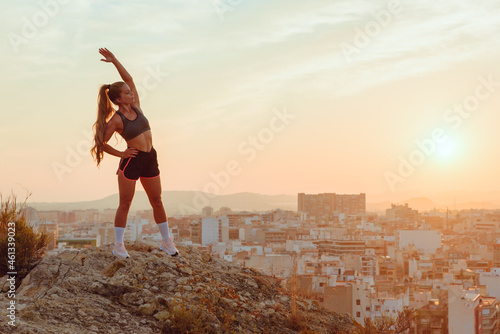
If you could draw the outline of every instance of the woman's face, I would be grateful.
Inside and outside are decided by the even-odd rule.
[[[124,104],[132,104],[135,102],[135,98],[134,94],[130,89],[130,88],[127,84],[123,84],[121,88],[120,98],[118,99],[117,99],[119,103]]]

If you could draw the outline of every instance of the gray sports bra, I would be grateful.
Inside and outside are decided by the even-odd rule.
[[[132,120],[127,119],[120,111],[116,111],[121,117],[123,124],[123,130],[121,136],[127,141],[131,140],[144,132],[150,130],[149,122],[142,112],[137,109],[132,107],[134,111],[135,111],[137,115],[136,119]]]

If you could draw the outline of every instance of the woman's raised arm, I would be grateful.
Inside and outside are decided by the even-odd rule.
[[[140,107],[140,101],[135,84],[132,77],[129,73],[113,54],[113,53],[106,48],[100,48],[99,53],[105,58],[100,61],[108,62],[112,63],[116,68],[123,81],[129,86],[135,97],[135,103],[137,107]]]

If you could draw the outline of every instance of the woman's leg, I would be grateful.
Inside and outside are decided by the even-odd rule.
[[[162,202],[161,193],[161,185],[160,176],[153,178],[141,178],[141,182],[147,194],[153,209],[153,213],[155,221],[157,225],[162,236],[162,242],[160,246],[160,250],[165,251],[172,256],[177,256],[179,253],[169,234],[169,227],[165,210]]]
[[[119,197],[119,206],[116,212],[115,219],[115,227],[119,227],[124,228],[126,227],[127,218],[131,203],[134,196],[135,190],[136,180],[129,180],[125,178],[122,172],[119,172],[118,175]]]
[[[121,171],[118,174],[119,196],[119,206],[116,212],[115,219],[115,236],[116,240],[114,248],[112,253],[117,257],[126,258],[130,257],[124,246],[123,242],[123,238],[125,230],[127,219],[128,214],[130,207],[135,191],[135,187],[136,181],[126,179]]]
[[[167,216],[163,204],[161,196],[162,190],[160,176],[152,178],[141,178],[141,182],[151,204],[155,221],[158,224],[163,223],[167,221]]]

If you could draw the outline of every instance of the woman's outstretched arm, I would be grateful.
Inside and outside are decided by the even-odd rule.
[[[105,132],[103,140],[104,144],[103,147],[103,151],[111,155],[118,157],[124,158],[135,157],[138,153],[137,149],[133,148],[128,148],[122,152],[118,150],[111,146],[107,143],[115,132],[119,129],[120,124],[117,117],[112,117],[112,119],[107,123]]]
[[[105,58],[100,61],[108,62],[112,63],[116,68],[123,81],[129,86],[135,97],[135,105],[140,108],[140,101],[135,84],[132,77],[122,64],[118,60],[111,51],[106,48],[100,48],[99,53]]]

